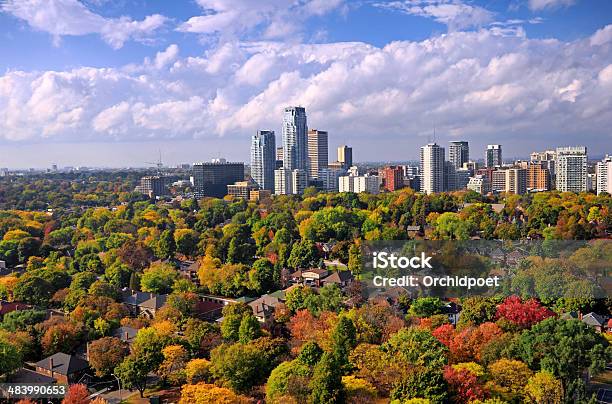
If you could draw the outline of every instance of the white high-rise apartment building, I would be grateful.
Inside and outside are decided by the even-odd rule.
[[[339,182],[339,192],[354,192],[354,187],[353,176],[342,176],[338,178]]]
[[[492,144],[487,146],[485,158],[485,166],[489,168],[498,167],[503,166],[502,150],[502,146],[498,144]]]
[[[346,170],[337,168],[324,168],[319,171],[319,179],[322,183],[322,186],[325,191],[335,192],[339,192],[339,178],[346,174]]]
[[[275,195],[286,195],[291,194],[293,190],[292,183],[292,175],[291,170],[281,167],[275,171]]]
[[[259,131],[252,137],[251,148],[251,176],[260,189],[275,191],[274,184],[276,161],[275,155],[276,151],[275,135],[274,131],[269,131]]]
[[[434,142],[420,148],[420,164],[421,186],[421,192],[428,194],[432,193],[443,192],[444,190],[444,170],[445,150]]]
[[[307,119],[304,107],[286,107],[284,111],[282,132],[283,136],[283,167],[290,170],[299,169],[306,170],[308,165],[307,162]]]
[[[469,145],[467,141],[451,141],[449,144],[449,160],[453,165],[455,169],[459,169],[463,167],[463,164],[469,161]]]
[[[556,149],[556,189],[562,192],[585,192],[587,189],[587,148],[582,146],[575,147],[562,147]]]
[[[601,161],[597,163],[596,170],[596,190],[598,195],[605,192],[612,194],[612,156],[606,155],[606,157]]]
[[[307,143],[308,149],[307,153],[308,157],[308,169],[310,178],[319,179],[320,170],[328,168],[328,132],[313,129],[308,131],[307,138]]]
[[[373,194],[379,194],[380,188],[381,180],[379,176],[370,175],[366,175],[362,176],[353,177],[354,185],[353,185],[355,193],[361,193],[363,192]]]

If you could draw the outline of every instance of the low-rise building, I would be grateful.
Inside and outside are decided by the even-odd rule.
[[[78,382],[82,376],[86,373],[89,368],[89,364],[86,360],[74,355],[59,352],[35,363],[35,372],[49,377],[53,379],[58,383],[65,384],[72,384]]]
[[[227,185],[227,194],[234,197],[244,199],[249,199],[251,191],[259,189],[257,185],[249,181],[238,181],[233,184]]]

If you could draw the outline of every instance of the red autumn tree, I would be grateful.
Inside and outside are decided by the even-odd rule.
[[[89,404],[91,400],[87,398],[90,394],[85,385],[81,384],[74,384],[69,387],[66,395],[62,401],[62,404]]]
[[[454,327],[450,324],[443,324],[432,331],[432,335],[436,338],[443,344],[448,347],[449,347],[454,335],[455,331]]]
[[[461,369],[457,370],[450,366],[446,366],[443,375],[449,387],[453,402],[460,404],[467,403],[477,400],[482,400],[486,397],[486,393],[475,374],[466,369]]]
[[[449,348],[450,353],[449,358],[452,363],[467,362],[469,361],[480,360],[480,354],[482,347],[494,339],[501,337],[503,331],[496,323],[486,322],[477,327],[467,327],[457,331],[452,325],[445,324],[435,329],[432,333],[438,340]]]
[[[503,303],[499,305],[496,314],[497,318],[504,318],[522,328],[528,328],[547,318],[555,315],[555,313],[543,306],[535,299],[530,299],[523,302],[520,297],[514,295],[505,299]]]

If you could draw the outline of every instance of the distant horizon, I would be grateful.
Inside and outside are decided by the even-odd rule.
[[[40,170],[46,170],[57,164],[58,169],[86,167],[92,169],[155,169],[155,164],[159,158],[158,147],[156,154],[142,157],[149,159],[145,162],[135,158],[130,162],[114,164],[95,164],[91,162],[65,162],[61,159],[55,160],[50,160],[46,163],[13,166],[4,164],[0,155],[0,168],[7,168],[14,171],[19,171],[31,169]],[[203,162],[209,162],[214,159],[222,158],[230,162],[244,163],[246,167],[250,164],[250,157],[245,159],[231,158],[222,154],[211,155],[210,157],[193,160],[184,159],[180,160],[167,160],[162,148],[162,161],[164,168],[174,168],[182,164],[193,164]],[[359,159],[359,151],[349,143],[345,145],[353,148],[354,163],[361,164],[386,164],[415,163],[419,162],[418,156],[402,159]],[[563,145],[535,150],[530,150],[521,155],[507,155],[505,146],[501,143],[504,161],[509,162],[519,160],[529,160],[531,152],[542,152],[548,150],[554,150],[558,147],[571,146],[584,146],[584,144]],[[598,161],[611,153],[604,152],[592,153],[587,145],[588,161]],[[467,139],[470,149],[470,161],[483,162],[485,156],[474,156],[472,144]],[[335,161],[337,147],[345,144],[343,143],[329,148],[329,163]],[[125,151],[121,144],[114,143],[106,143],[105,146],[115,146],[116,151]],[[438,141],[434,142],[445,148],[446,157],[448,157],[447,143],[454,140],[450,140],[444,144]],[[246,144],[246,151],[249,152],[249,144]],[[486,144],[482,149],[484,155]],[[416,150],[418,154],[419,146]]]

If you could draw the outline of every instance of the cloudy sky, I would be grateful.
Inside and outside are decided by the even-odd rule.
[[[330,148],[345,143],[353,145],[356,160],[415,160],[419,147],[435,133],[439,144],[458,138],[470,141],[472,157],[479,158],[486,143],[503,143],[505,156],[526,156],[531,150],[578,144],[587,145],[594,156],[612,152],[612,2],[608,0],[92,0],[0,0],[0,167],[46,167],[50,165],[139,165],[156,160],[159,149],[166,163],[203,161],[218,156],[248,161],[250,136],[258,129],[276,129],[279,144],[283,105],[305,105],[309,127],[330,131]]]

